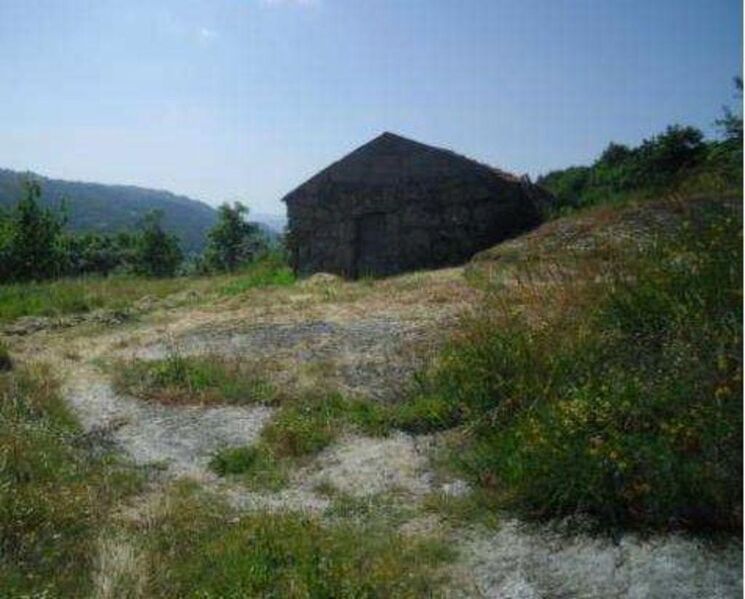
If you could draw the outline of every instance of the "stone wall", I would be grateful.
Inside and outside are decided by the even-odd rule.
[[[467,260],[475,253],[539,224],[540,217],[524,181],[477,173],[469,177],[430,179],[423,183],[414,181],[382,186],[361,185],[336,181],[319,181],[305,189],[301,188],[287,199],[290,236],[295,268],[300,275],[330,271],[350,278],[367,274],[386,275],[412,270],[458,264]]]

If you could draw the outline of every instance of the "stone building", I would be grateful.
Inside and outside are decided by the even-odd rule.
[[[296,272],[303,275],[319,272],[337,273],[352,278],[368,274],[382,275],[462,263],[475,253],[539,224],[541,203],[550,201],[550,196],[525,178],[521,179],[445,150],[436,148],[389,133],[384,133],[322,171],[283,198],[287,206],[289,222],[289,242]]]

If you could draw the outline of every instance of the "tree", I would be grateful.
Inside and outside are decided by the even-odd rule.
[[[47,279],[58,275],[61,267],[61,255],[60,240],[65,222],[64,215],[41,207],[39,201],[41,194],[40,186],[37,181],[29,180],[24,183],[24,195],[10,214],[5,228],[4,267],[4,274],[7,278],[18,281]]]
[[[183,258],[178,239],[175,235],[166,233],[161,225],[162,211],[150,211],[143,220],[141,233],[135,239],[134,246],[133,267],[135,272],[146,276],[159,277],[174,276]]]
[[[673,125],[668,127],[665,132],[643,142],[636,153],[638,186],[663,186],[672,183],[679,174],[686,169],[690,169],[700,163],[706,152],[706,145],[703,134],[699,129],[688,126]]]
[[[249,209],[240,202],[235,202],[232,207],[227,203],[222,204],[218,210],[218,221],[208,234],[208,245],[205,252],[206,261],[209,268],[214,270],[232,272],[242,264],[254,258],[263,247],[260,231],[257,226],[246,221]]]
[[[596,166],[600,164],[610,167],[616,167],[621,165],[631,157],[634,153],[625,145],[611,142],[602,153],[596,163]]]

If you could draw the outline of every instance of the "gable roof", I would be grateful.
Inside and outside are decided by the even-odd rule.
[[[335,183],[358,184],[368,186],[387,186],[413,180],[441,179],[457,176],[495,176],[514,182],[519,181],[518,177],[472,160],[449,150],[433,147],[389,132],[385,132],[324,169],[284,197],[283,202],[291,201],[294,195],[302,191],[314,192],[322,184]]]

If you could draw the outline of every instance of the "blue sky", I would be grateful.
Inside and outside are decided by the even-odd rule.
[[[386,129],[519,173],[538,173],[592,160],[610,140],[633,144],[676,121],[710,130],[724,103],[733,104],[731,78],[742,70],[742,6],[737,0],[0,0],[0,167],[32,170],[54,177],[165,188],[213,203],[240,198],[257,212],[282,213],[281,197],[324,166]]]

